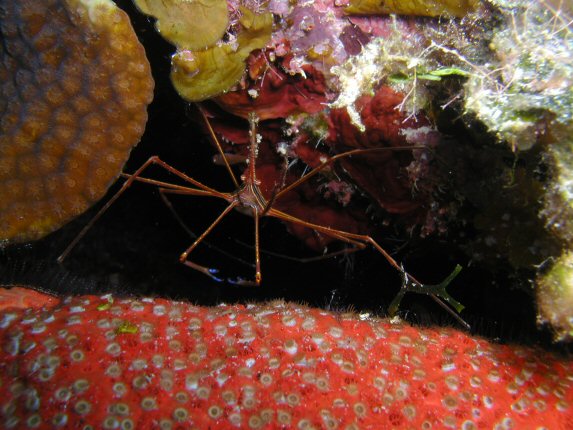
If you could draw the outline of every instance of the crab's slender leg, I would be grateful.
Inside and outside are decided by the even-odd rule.
[[[412,283],[405,286],[408,291],[421,292],[429,295],[449,313],[461,324],[465,327],[469,329],[469,325],[453,310],[442,301],[444,300],[451,304],[458,310],[464,309],[460,304],[453,299],[450,295],[445,292],[445,289],[461,269],[456,267],[455,271],[442,282],[436,286],[423,284],[405,271],[401,265],[370,236],[347,232],[308,222],[278,210],[272,208],[268,211],[268,215],[285,221],[292,222],[305,227],[310,228],[337,239],[345,241],[355,241],[364,245],[369,244],[373,247],[395,268]],[[405,291],[400,293],[403,295]]]
[[[315,175],[338,160],[344,158],[350,158],[354,155],[362,155],[372,153],[391,151],[411,151],[417,149],[428,149],[423,146],[404,146],[402,147],[392,147],[376,148],[358,149],[352,150],[335,155],[331,157],[294,182],[278,191],[274,197],[274,200],[276,200],[289,191],[297,187],[308,180]]]
[[[233,171],[225,154],[215,133],[207,116],[202,107],[198,103],[196,105],[203,119],[205,124],[207,125],[208,131],[212,141],[214,142],[221,157],[223,161],[227,171],[233,182],[235,189],[239,189],[240,185]]]
[[[347,255],[364,249],[364,247],[359,247],[353,246],[347,248],[325,253],[325,254],[308,257],[295,257],[291,255],[286,255],[281,253],[275,252],[270,251],[266,249],[261,250],[261,254],[264,254],[280,258],[285,260],[294,261],[300,263],[310,263],[320,261],[342,255]],[[249,246],[243,242],[237,242],[244,246]],[[345,242],[343,239],[339,239],[340,241]]]
[[[227,281],[235,285],[244,286],[260,286],[262,280],[262,276],[260,258],[260,243],[259,222],[261,216],[257,208],[253,208],[253,214],[255,230],[255,281],[241,278],[231,279],[227,279]]]
[[[454,269],[443,281],[438,284],[433,285],[427,284],[421,284],[412,277],[402,268],[403,283],[400,290],[390,305],[388,311],[390,315],[394,315],[397,311],[402,298],[406,292],[412,292],[429,295],[434,298],[438,297],[452,306],[459,314],[464,308],[464,306],[453,298],[446,290],[447,287],[460,272],[462,268],[459,264]],[[470,327],[464,321],[464,325],[469,329]],[[445,306],[442,301],[437,302]]]
[[[255,281],[257,286],[259,286],[262,280],[260,260],[260,242],[259,225],[260,223],[258,209],[254,207],[253,212],[254,212],[255,232],[255,250],[256,266]]]
[[[124,192],[130,187],[133,182],[137,180],[148,167],[152,165],[156,165],[178,176],[182,179],[194,185],[208,194],[216,196],[222,194],[215,190],[193,179],[164,162],[158,156],[152,156],[144,163],[124,182],[122,186],[106,203],[86,225],[82,229],[69,244],[57,259],[58,263],[62,263],[69,253],[93,226],[99,219]]]
[[[263,251],[267,254],[302,263],[306,263],[325,259],[340,255],[347,255],[364,249],[366,245],[360,242],[337,234],[333,232],[330,236],[333,238],[351,245],[351,247],[341,250],[332,252],[321,256],[306,258],[297,258],[267,251]],[[262,279],[262,272],[260,269],[260,256],[261,252],[260,247],[260,236],[258,222],[255,220],[255,245],[256,263],[255,268],[257,273],[259,274],[258,281],[251,281],[240,278],[236,279],[227,279],[227,281],[236,285],[247,286],[259,286]],[[259,214],[258,217],[259,221],[263,215]],[[242,245],[250,247],[250,246],[240,242]]]
[[[172,194],[191,195],[221,198],[227,200],[228,194],[219,192],[214,190],[210,191],[192,188],[188,186],[175,184],[140,176],[133,178],[135,182],[139,182],[156,186],[159,190],[163,190],[163,192],[168,192]],[[125,178],[130,178],[134,175],[122,173],[121,176]]]
[[[174,194],[174,191],[170,189],[159,188],[159,195],[163,202],[176,220],[192,240],[196,240],[198,236],[191,229],[185,222],[173,205],[171,201],[167,196],[167,194]],[[203,245],[230,259],[234,260],[244,265],[254,269],[255,265],[207,241],[203,241]],[[179,194],[176,191],[175,194]]]
[[[268,213],[269,216],[275,217],[288,222],[292,222],[305,227],[313,229],[333,238],[355,243],[359,243],[363,245],[368,244],[372,245],[379,253],[381,253],[390,264],[399,271],[402,271],[401,267],[394,258],[379,245],[374,239],[367,235],[352,233],[317,224],[306,221],[276,209],[271,208]]]
[[[153,156],[148,160],[138,169],[132,174],[122,174],[121,176],[129,178],[123,186],[128,187],[133,181],[149,182],[154,180],[147,179],[141,176],[144,170],[151,165],[156,165],[177,176],[184,181],[193,185],[199,189],[207,192],[214,196],[222,198],[226,198],[226,194],[218,191],[200,182],[161,160],[158,156]],[[176,188],[177,184],[164,183],[160,186],[166,186],[170,188]],[[190,189],[188,186],[180,186],[184,188]],[[160,181],[156,181],[157,184],[161,183]]]
[[[202,232],[196,240],[184,251],[179,258],[179,261],[184,264],[193,268],[196,269],[197,264],[196,264],[186,259],[190,254],[221,221],[230,212],[239,204],[235,201],[233,201],[227,205],[227,206],[203,233]]]

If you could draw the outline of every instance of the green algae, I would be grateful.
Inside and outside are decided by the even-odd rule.
[[[122,321],[115,330],[115,334],[136,334],[138,331],[138,326],[128,321]]]
[[[198,52],[182,51],[177,52],[172,58],[171,80],[178,93],[187,101],[201,101],[222,94],[240,80],[245,70],[244,58],[233,51],[231,47],[225,45],[213,47],[207,50]]]
[[[221,39],[225,33],[229,24],[229,20],[226,0],[197,0],[193,1],[175,0],[164,0],[160,1],[146,0],[132,0],[142,13],[156,17],[156,30],[169,42],[181,49],[195,50],[208,48]]]
[[[205,100],[220,95],[227,91],[239,81],[245,72],[246,66],[245,62],[249,54],[254,50],[264,48],[270,40],[272,33],[272,13],[257,14],[241,6],[240,30],[235,41],[216,45],[202,51],[179,50],[172,58],[171,80],[178,93],[187,101],[194,102]]]
[[[97,305],[97,310],[100,311],[105,311],[111,308],[111,307],[113,303],[113,298],[110,296],[108,295],[101,298],[105,298],[106,301]]]

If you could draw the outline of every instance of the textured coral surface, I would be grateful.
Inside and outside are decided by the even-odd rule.
[[[222,305],[210,308],[159,299],[124,299],[107,296],[87,296],[63,299],[56,304],[49,297],[42,308],[36,292],[29,301],[25,289],[9,292],[7,302],[15,304],[0,313],[0,402],[4,428],[173,428],[221,429],[236,428],[322,428],[326,429],[463,428],[569,429],[573,424],[573,364],[535,349],[494,344],[452,329],[423,329],[363,315],[334,313],[283,302],[260,305]]]
[[[108,0],[27,0],[23,1],[1,0],[0,8],[0,98],[0,239],[23,241],[36,239],[56,229],[100,199],[120,172],[132,148],[141,138],[147,119],[146,108],[152,97],[153,83],[148,62],[126,14]]]

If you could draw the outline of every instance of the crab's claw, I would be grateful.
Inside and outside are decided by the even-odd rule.
[[[397,313],[399,306],[404,295],[408,292],[430,295],[441,299],[455,309],[458,314],[464,309],[464,305],[456,300],[447,292],[447,288],[451,282],[455,279],[462,269],[462,267],[458,264],[454,269],[443,281],[438,284],[433,285],[420,283],[416,281],[402,268],[403,283],[400,290],[391,303],[388,310],[389,314],[393,316]]]

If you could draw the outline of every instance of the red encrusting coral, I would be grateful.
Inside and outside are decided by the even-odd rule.
[[[528,429],[539,428],[564,429],[573,427],[573,363],[535,349],[495,344],[453,329],[420,328],[363,315],[334,313],[279,301],[266,304],[224,305],[210,308],[160,299],[117,298],[110,296],[70,297],[43,307],[6,309],[0,313],[0,400],[4,428],[85,428],[194,428],[198,429],[263,428],[385,429],[394,428],[507,428]]]

